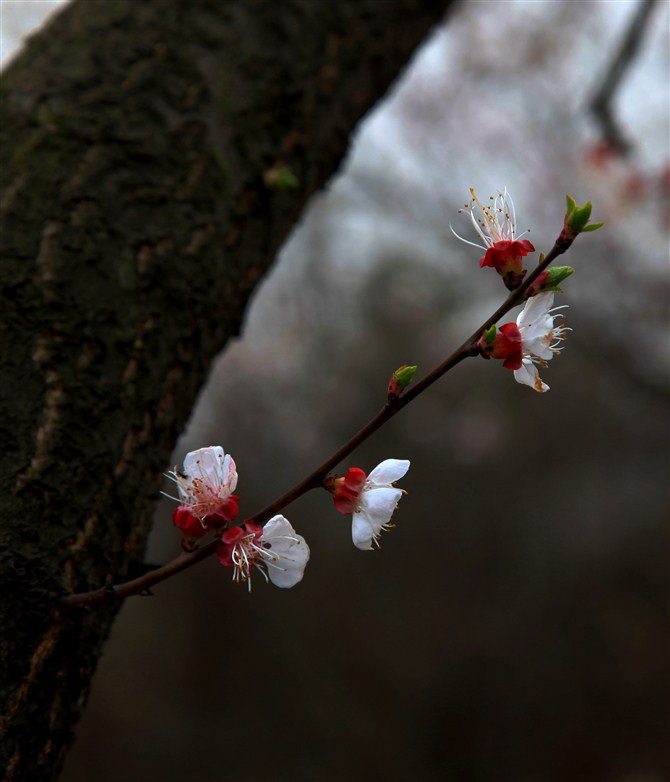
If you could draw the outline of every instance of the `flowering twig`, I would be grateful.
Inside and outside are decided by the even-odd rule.
[[[584,218],[585,207],[578,207],[569,199],[565,226],[549,253],[541,259],[539,264],[507,298],[487,320],[446,359],[415,385],[403,390],[402,395],[390,393],[383,408],[322,464],[288,491],[252,516],[256,525],[262,524],[311,489],[322,487],[330,471],[335,467],[395,415],[440,378],[463,360],[480,354],[478,341],[497,321],[515,306],[523,301],[526,294],[537,279],[554,260],[568,249],[580,231],[584,230],[590,213],[590,203]],[[59,603],[63,609],[86,608],[135,595],[151,595],[151,587],[194,565],[215,553],[221,542],[218,538],[191,551],[184,552],[167,564],[152,570],[135,579],[116,585],[108,585],[95,590],[61,597]]]

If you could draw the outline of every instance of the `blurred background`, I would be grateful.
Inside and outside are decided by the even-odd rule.
[[[514,197],[520,231],[532,226],[531,241],[546,253],[561,228],[565,193],[594,203],[594,220],[606,220],[605,229],[580,237],[564,262],[576,267],[560,298],[573,331],[565,350],[542,374],[552,390],[543,396],[517,384],[499,362],[466,361],[390,422],[345,464],[369,470],[386,457],[411,459],[404,497],[380,551],[362,553],[351,545],[349,518],[337,514],[325,492],[306,496],[285,511],[312,550],[304,582],[284,592],[256,578],[252,594],[230,583],[230,572],[210,560],[158,587],[154,599],[129,599],[116,622],[63,776],[65,782],[403,781],[490,782],[660,782],[668,779],[669,590],[668,209],[670,180],[668,80],[670,4],[657,2],[610,101],[616,132],[608,132],[591,108],[642,5],[639,1],[469,0],[460,4],[417,55],[394,90],[357,130],[343,171],[312,204],[249,307],[242,338],[220,356],[172,460],[180,464],[187,450],[220,443],[238,462],[241,516],[252,514],[319,464],[383,405],[388,377],[399,364],[416,363],[425,374],[477,327],[506,294],[494,270],[478,268],[479,251],[455,240],[449,226],[474,241],[467,219],[457,213],[474,185],[481,198],[507,187]],[[24,35],[62,2],[2,0],[2,56],[9,57]],[[157,513],[147,561],[164,562],[179,552],[167,499]]]

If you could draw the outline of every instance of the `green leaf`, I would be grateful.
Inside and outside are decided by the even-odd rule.
[[[266,170],[263,176],[265,185],[270,189],[279,190],[295,189],[299,187],[300,183],[297,177],[288,166],[279,166]]]

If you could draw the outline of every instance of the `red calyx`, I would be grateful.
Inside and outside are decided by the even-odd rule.
[[[236,519],[239,511],[238,504],[240,498],[236,495],[229,495],[219,506],[216,512],[208,515],[203,518],[203,522],[207,528],[220,529]]]
[[[520,332],[516,324],[512,322],[503,325],[498,328],[495,339],[487,351],[489,357],[496,359],[503,360],[503,366],[508,369],[515,370],[520,368],[522,364],[522,341]]]
[[[194,514],[189,506],[183,505],[176,508],[173,513],[173,524],[182,531],[182,545],[186,550],[191,550],[196,546],[192,545],[209,532],[215,532],[227,526],[230,522],[235,520],[238,514],[238,508],[239,496],[231,495],[219,505],[217,512],[205,516],[200,519]]]
[[[523,263],[522,258],[536,249],[529,240],[505,240],[497,242],[487,250],[485,255],[480,260],[480,267],[488,266],[496,269],[501,276],[519,277],[519,285],[523,270]]]
[[[353,513],[355,504],[367,477],[365,473],[361,468],[349,468],[345,476],[336,479],[332,490],[333,498],[336,510],[343,514],[349,514]]]
[[[188,541],[196,541],[203,537],[208,531],[203,525],[199,519],[192,514],[191,509],[187,506],[178,506],[173,513],[173,524],[180,529],[184,539]]]

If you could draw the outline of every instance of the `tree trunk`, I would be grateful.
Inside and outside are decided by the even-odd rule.
[[[3,602],[0,626],[2,719],[1,763],[7,780],[54,779],[60,768],[117,606],[65,614],[54,608],[59,595],[123,580],[139,568],[163,471],[213,358],[238,330],[246,301],[309,198],[336,171],[356,122],[383,94],[407,57],[444,13],[448,0],[283,0],[279,3],[248,0],[107,0],[103,3],[78,0],[64,10],[4,73],[2,93],[2,391],[0,399],[2,533],[0,551]],[[280,187],[271,177],[285,166],[297,176],[298,187]]]

